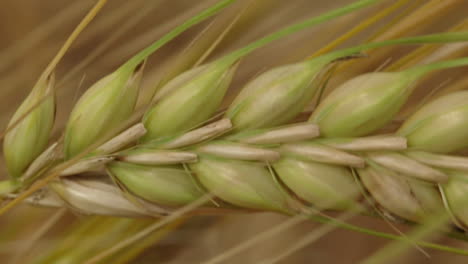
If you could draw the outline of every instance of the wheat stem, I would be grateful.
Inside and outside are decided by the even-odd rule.
[[[99,0],[83,19],[71,34],[66,41],[62,46],[59,51],[46,68],[42,74],[40,78],[45,79],[52,73],[56,66],[65,54],[75,40],[79,35],[94,18],[104,6],[107,2],[107,0]]]

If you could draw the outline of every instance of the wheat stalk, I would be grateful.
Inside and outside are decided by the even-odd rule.
[[[321,210],[351,210],[357,207],[369,210],[374,208],[388,219],[421,222],[445,209],[455,226],[467,229],[468,215],[463,208],[467,174],[466,157],[450,154],[465,149],[468,144],[465,131],[466,92],[455,92],[425,104],[393,134],[378,134],[398,112],[411,94],[415,82],[431,71],[467,65],[468,60],[464,58],[434,63],[397,72],[379,72],[361,75],[346,82],[324,98],[313,111],[309,120],[296,120],[298,116],[317,94],[330,64],[339,63],[339,59],[369,49],[387,45],[463,41],[467,39],[467,32],[441,34],[372,43],[325,54],[307,61],[271,69],[250,82],[229,106],[221,120],[213,121],[236,68],[236,62],[253,50],[290,32],[280,31],[218,60],[198,67],[179,75],[160,89],[154,98],[154,102],[140,122],[122,131],[121,126],[133,113],[145,60],[159,45],[138,54],[116,71],[95,84],[77,103],[66,129],[63,144],[54,144],[44,151],[44,145],[39,145],[33,161],[30,157],[10,173],[25,184],[48,173],[50,164],[77,157],[76,162],[58,172],[63,178],[55,180],[29,201],[37,204],[67,207],[85,214],[129,216],[163,216],[171,214],[181,206],[197,205],[199,212],[211,207],[242,208],[257,210],[270,210],[287,214],[302,214],[311,206]],[[20,133],[8,132],[4,144],[5,152],[18,153],[7,136],[24,137]],[[17,180],[2,183],[6,192],[19,188]],[[52,79],[41,79],[43,90],[54,85]],[[362,1],[342,14],[376,1]],[[40,126],[47,111],[34,117]],[[373,206],[358,202],[364,195]],[[102,174],[103,165],[114,184]],[[327,19],[337,15],[339,11],[322,16]],[[321,20],[311,20],[304,27]],[[11,168],[14,161],[6,161]],[[43,94],[32,95],[42,99]]]

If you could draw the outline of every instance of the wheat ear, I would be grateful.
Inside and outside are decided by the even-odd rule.
[[[365,74],[349,80],[324,99],[310,116],[311,121],[286,125],[296,116],[290,114],[291,107],[276,109],[275,118],[262,118],[255,113],[282,102],[259,103],[269,93],[275,101],[281,94],[275,95],[275,86],[282,82],[294,88],[312,89],[310,78],[315,78],[316,74],[304,74],[304,82],[298,77],[305,68],[292,65],[270,70],[249,83],[227,110],[225,118],[198,128],[145,139],[146,130],[142,124],[137,124],[97,149],[97,153],[109,155],[106,159],[100,156],[86,159],[61,175],[80,174],[105,163],[108,172],[124,192],[110,184],[86,175],[69,178],[54,183],[50,186],[71,207],[84,213],[124,215],[163,215],[171,213],[173,209],[193,202],[209,193],[215,196],[214,201],[207,203],[205,207],[228,205],[258,210],[272,210],[285,213],[300,213],[304,206],[312,205],[322,210],[344,210],[352,208],[362,195],[362,186],[376,204],[381,213],[391,218],[419,222],[445,208],[459,227],[465,228],[467,220],[463,211],[456,211],[463,203],[459,188],[465,188],[466,158],[444,154],[465,148],[464,120],[454,120],[449,129],[438,126],[439,120],[450,114],[463,115],[466,108],[466,92],[452,93],[425,105],[404,123],[394,136],[373,134],[388,123],[407,99],[416,80],[428,72],[438,68],[454,67],[468,63],[466,58],[412,68],[402,72]],[[138,137],[142,137],[139,144],[126,150],[119,150],[135,141]],[[441,145],[439,137],[454,139]],[[299,105],[300,96],[287,105]],[[182,82],[176,78],[168,87]],[[185,80],[190,72],[177,77]],[[257,105],[249,109],[248,102]],[[356,185],[356,178],[361,186]]]
[[[207,197],[199,210],[212,207],[245,208],[255,210],[269,210],[289,214],[299,214],[311,205],[321,210],[346,210],[356,206],[363,195],[375,204],[380,213],[393,220],[400,219],[421,223],[428,217],[445,209],[457,226],[465,229],[468,225],[468,214],[464,210],[467,169],[465,157],[449,155],[468,147],[466,112],[468,99],[466,92],[452,93],[425,105],[404,123],[394,135],[379,135],[378,131],[389,123],[409,97],[416,81],[434,70],[468,65],[468,59],[464,58],[425,65],[398,72],[380,72],[361,75],[346,82],[325,98],[315,109],[308,120],[293,121],[311,101],[320,87],[321,76],[330,64],[343,57],[384,45],[458,41],[467,40],[467,33],[442,34],[381,42],[330,53],[306,61],[269,70],[249,83],[228,108],[223,119],[210,123],[222,100],[240,58],[272,40],[293,32],[284,31],[246,47],[209,64],[195,68],[176,77],[159,91],[158,98],[139,123],[120,133],[107,134],[107,130],[114,130],[132,114],[145,59],[158,45],[137,55],[126,64],[97,83],[81,98],[70,119],[65,134],[65,160],[76,156],[106,136],[112,139],[90,151],[86,157],[60,173],[72,177],[55,180],[34,202],[46,205],[67,206],[83,213],[126,216],[159,216],[169,214],[178,208]],[[58,144],[45,151],[13,174],[24,180],[38,176],[45,165],[57,160]],[[103,166],[117,186],[93,171]],[[354,8],[364,6],[375,1],[361,1]],[[103,121],[102,127],[94,128],[97,121]],[[54,85],[48,78],[43,86]],[[101,96],[105,96],[107,104],[103,105]]]

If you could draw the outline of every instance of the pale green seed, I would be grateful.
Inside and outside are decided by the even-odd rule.
[[[139,87],[144,64],[140,64],[134,67],[127,66],[119,69],[103,78],[90,87],[80,99],[74,108],[69,119],[65,132],[64,149],[66,158],[70,158],[78,154],[83,151],[88,147],[104,139],[103,137],[115,135],[120,132],[119,127],[132,115],[139,93]]]
[[[397,133],[407,138],[409,147],[430,152],[448,153],[458,151],[468,147],[468,91],[460,91],[443,96],[425,105],[421,108],[405,121]]]
[[[177,77],[162,88],[165,94],[156,105],[145,114],[143,121],[148,132],[144,137],[142,141],[148,141],[160,138],[172,136],[182,133],[201,125],[214,115],[221,103],[231,81],[235,68],[221,60],[194,69]]]
[[[163,205],[172,206],[182,206],[192,202],[201,197],[203,193],[196,185],[191,175],[180,166],[151,166],[139,165],[121,162],[115,162],[108,165],[109,172],[124,186],[133,194],[152,202]]]
[[[15,113],[9,123],[8,127],[15,125],[13,129],[6,134],[3,144],[4,154],[8,171],[11,177],[16,178],[20,177],[31,163],[46,149],[54,122],[55,116],[55,111],[54,76],[52,75],[47,78],[39,80],[35,87]],[[19,119],[25,115],[22,120]]]
[[[450,181],[442,186],[445,200],[449,210],[457,220],[455,221],[460,223],[462,228],[468,229],[468,208],[466,205],[468,202],[468,174],[465,172],[452,172],[451,175]]]
[[[317,59],[290,65],[283,66],[272,69],[262,74],[246,85],[227,110],[226,116],[232,120],[236,131],[271,127],[284,124],[292,119],[299,114],[312,99],[318,89],[317,83],[313,81],[329,62],[328,60]]]
[[[370,73],[361,75],[346,82],[330,93],[319,105],[311,116],[309,120],[319,125],[321,134],[328,137],[347,137],[364,136],[381,128],[389,122],[398,112],[407,99],[412,90],[413,84],[418,76],[407,72],[397,72],[391,73],[383,72],[381,73]]]
[[[286,197],[279,185],[275,183],[273,176],[264,164],[245,161],[229,160],[201,155],[199,163],[190,164],[190,168],[196,173],[197,177],[203,186],[209,191],[221,199],[234,205],[254,209],[258,209],[280,211],[287,211],[288,206]]]
[[[291,190],[301,198],[315,206],[321,209],[330,209],[343,210],[352,206],[356,198],[361,193],[354,180],[350,170],[345,167],[341,166],[326,164],[310,161],[304,161],[286,157],[273,164],[273,166],[279,177]]]

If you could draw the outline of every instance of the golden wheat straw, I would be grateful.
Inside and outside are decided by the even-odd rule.
[[[76,16],[82,11],[82,7],[91,4],[84,1],[80,1],[72,4],[60,11],[56,15],[52,17],[42,24],[35,28],[33,32],[29,33],[27,36],[22,39],[18,40],[14,43],[0,52],[0,61],[3,61],[0,65],[0,71],[2,71],[6,68],[16,59],[25,53],[29,49],[34,46],[46,39],[48,35],[52,34],[54,30],[67,21],[67,20],[72,19]]]
[[[162,4],[158,1],[154,1],[149,5],[145,5],[145,7],[136,14],[129,19],[109,36],[106,40],[102,42],[94,49],[82,60],[70,70],[66,74],[58,84],[60,86],[61,86],[79,73],[82,69],[88,65],[99,56],[105,52],[108,48],[126,32],[133,27],[145,17],[155,11],[154,9]],[[119,18],[119,14],[115,14],[115,18]],[[133,2],[129,2],[132,6],[136,4]],[[105,20],[112,25],[114,23]],[[125,6],[121,10],[126,10]]]

